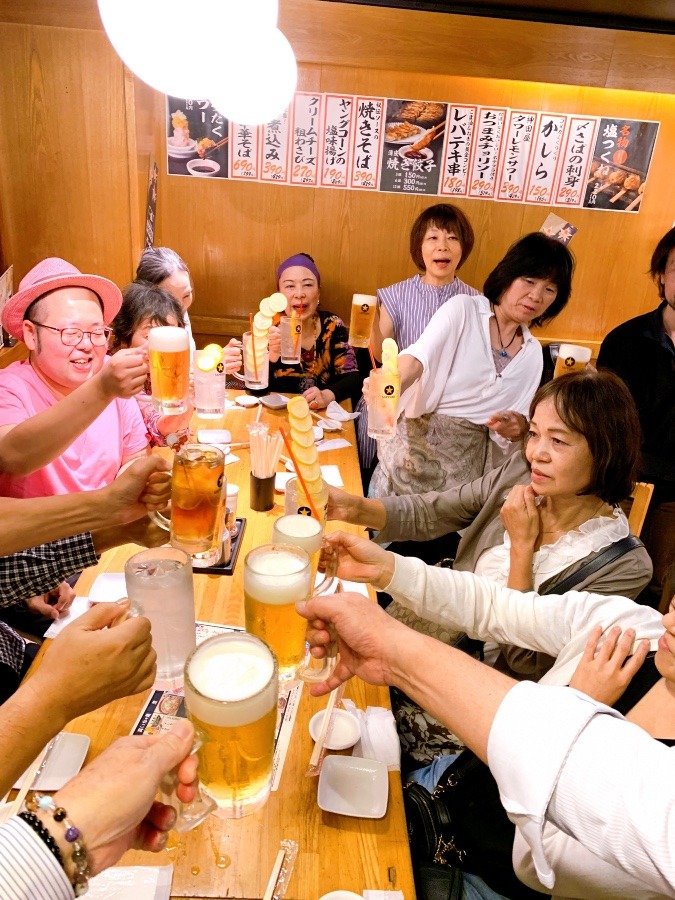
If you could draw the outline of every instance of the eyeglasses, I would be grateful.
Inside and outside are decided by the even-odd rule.
[[[64,328],[62,329],[29,320],[37,327],[41,327],[59,333],[61,338],[62,343],[66,346],[76,346],[82,341],[85,336],[89,338],[93,346],[102,346],[106,345],[109,337],[112,332],[111,328],[106,326],[101,328],[90,331],[86,331],[76,328]]]

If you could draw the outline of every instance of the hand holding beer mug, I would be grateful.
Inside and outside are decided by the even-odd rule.
[[[377,306],[377,296],[354,294],[352,302],[348,342],[353,347],[368,347]]]
[[[212,565],[222,539],[223,516],[226,493],[223,451],[214,446],[199,444],[186,444],[174,455],[171,496],[171,521],[155,511],[150,516],[160,527],[170,531],[171,544],[192,555],[192,565],[200,567]]]
[[[180,414],[187,411],[189,403],[190,360],[189,336],[184,328],[172,326],[160,326],[151,328],[148,337],[148,353],[152,393],[152,403],[157,410],[164,415]]]
[[[217,814],[227,818],[238,818],[254,812],[266,803],[271,787],[278,694],[278,672],[276,659],[269,647],[255,636],[240,632],[231,632],[209,638],[198,646],[187,660],[185,668],[185,701],[188,715],[202,741],[198,750],[200,784],[217,805]]]
[[[279,678],[284,681],[298,676],[307,680],[325,680],[330,671],[313,672],[303,663],[307,656],[305,635],[307,622],[296,612],[295,605],[298,601],[307,600],[312,592],[312,565],[308,551],[294,544],[268,544],[254,549],[247,554],[244,565],[244,585],[246,630],[270,645],[278,660]],[[334,666],[334,659],[326,660],[325,668]]]

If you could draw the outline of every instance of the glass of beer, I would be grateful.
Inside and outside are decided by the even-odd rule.
[[[554,378],[564,374],[583,370],[590,361],[591,356],[591,352],[590,348],[564,343],[559,344],[558,354],[554,371]]]
[[[396,429],[398,409],[398,402],[400,394],[400,376],[383,368],[371,370],[368,382],[368,436],[375,439],[391,439],[396,433]]]
[[[323,527],[320,521],[308,515],[295,513],[288,515],[284,515],[275,520],[272,533],[272,543],[290,545],[300,547],[306,551],[310,558],[311,576],[310,582],[312,586],[315,584],[322,547],[323,535]]]
[[[253,635],[241,632],[230,632],[207,639],[192,652],[185,665],[185,702],[188,715],[202,741],[198,750],[200,783],[205,792],[214,799],[218,807],[216,814],[226,818],[238,818],[251,814],[263,806],[269,795],[272,777],[278,694],[278,671],[275,656],[266,644]]]
[[[354,347],[367,347],[369,343],[371,332],[376,310],[376,297],[370,295],[354,294],[352,302],[348,343]]]
[[[202,567],[212,565],[214,561],[214,553],[219,547],[222,535],[226,486],[224,471],[224,453],[218,447],[201,444],[185,444],[174,456],[171,493],[171,519],[167,520],[160,512],[150,513],[154,522],[170,532],[171,544],[192,555],[192,566]]]
[[[169,326],[159,326],[151,329],[148,336],[148,353],[153,405],[161,414],[168,415],[183,413],[189,408],[190,357],[189,336],[184,328]]]
[[[245,620],[247,631],[269,644],[277,657],[280,679],[285,680],[294,677],[305,656],[305,643],[306,621],[296,612],[295,603],[309,598],[312,586],[310,556],[301,547],[278,544],[267,544],[250,551],[245,558],[244,571]]]
[[[301,348],[302,325],[300,318],[295,316],[282,316],[279,323],[280,332],[281,354],[281,363],[297,365],[301,362]]]

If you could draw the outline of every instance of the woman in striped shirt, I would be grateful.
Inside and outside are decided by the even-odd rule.
[[[474,232],[468,219],[460,209],[450,204],[442,203],[428,208],[419,215],[412,226],[410,237],[410,255],[420,274],[377,291],[377,309],[371,337],[371,348],[376,358],[380,360],[382,340],[387,337],[393,338],[402,350],[418,339],[435,313],[449,300],[457,294],[475,295],[480,292],[456,277],[456,272],[467,259],[474,245]],[[357,408],[362,413],[357,422],[357,432],[361,465],[365,480],[369,479],[376,456],[376,442],[367,435],[367,407],[362,398]]]

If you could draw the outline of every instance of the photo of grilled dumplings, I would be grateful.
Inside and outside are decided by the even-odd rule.
[[[415,122],[424,127],[434,124],[442,118],[444,114],[444,105],[436,102],[410,101],[403,104],[398,114],[398,118],[404,121]]]

